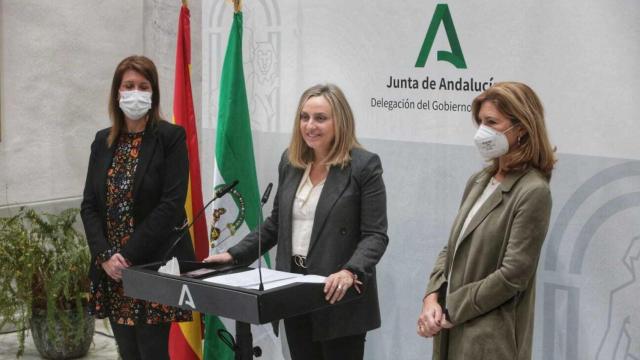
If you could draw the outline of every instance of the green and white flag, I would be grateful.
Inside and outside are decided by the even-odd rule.
[[[211,232],[211,246],[213,252],[223,252],[243,238],[247,233],[256,228],[261,219],[260,200],[256,173],[248,103],[246,95],[242,51],[242,12],[235,12],[226,51],[220,81],[218,118],[217,122],[214,179],[214,187],[216,191],[238,179],[239,183],[227,196],[215,201],[213,205],[214,211]]]
[[[238,179],[239,183],[229,194],[214,202],[213,219],[211,230],[210,253],[222,253],[242,239],[261,222],[260,198],[257,181],[250,123],[249,110],[245,86],[242,51],[242,37],[243,17],[240,11],[234,13],[234,17],[225,55],[220,82],[218,119],[216,133],[216,144],[214,178],[214,187],[216,191]],[[205,340],[204,359],[233,359],[233,353],[218,340],[217,330],[221,328],[233,329],[233,322],[208,315],[205,319]],[[252,326],[254,345],[262,348],[264,358],[273,359],[282,358],[281,343],[273,334],[269,326]],[[270,265],[268,255],[265,255],[265,264]]]

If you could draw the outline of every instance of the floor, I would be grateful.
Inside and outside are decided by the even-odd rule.
[[[97,359],[112,360],[118,358],[115,340],[111,337],[112,333],[107,321],[100,320],[96,320],[95,326],[96,326],[92,344],[89,351],[85,359]],[[18,348],[17,341],[17,332],[0,334],[0,360],[16,359],[16,353]],[[34,345],[31,335],[28,331],[25,343],[25,349],[23,357],[19,359],[25,360],[42,359]]]

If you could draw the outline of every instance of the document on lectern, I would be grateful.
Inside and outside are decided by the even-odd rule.
[[[324,283],[327,277],[316,275],[305,275],[286,272],[262,268],[262,280],[265,290],[267,290],[295,283]],[[252,269],[252,270],[224,275],[213,276],[208,278],[202,279],[203,281],[218,284],[245,288],[250,289],[258,289],[260,283],[258,269]]]

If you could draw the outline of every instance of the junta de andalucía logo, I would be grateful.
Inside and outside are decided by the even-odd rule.
[[[415,67],[425,67],[426,62],[441,24],[442,23],[445,30],[451,51],[441,50],[437,51],[437,61],[445,61],[450,63],[458,69],[466,69],[467,67],[462,50],[449,8],[447,4],[438,4],[432,18],[415,65]]]

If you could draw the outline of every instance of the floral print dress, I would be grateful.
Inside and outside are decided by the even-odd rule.
[[[112,163],[107,173],[106,194],[107,220],[107,240],[111,248],[97,257],[97,264],[107,261],[112,255],[121,251],[133,233],[135,228],[133,212],[134,203],[133,192],[133,184],[144,132],[122,134],[118,139]],[[114,280],[105,274],[98,283],[92,283],[90,297],[90,313],[99,318],[109,318],[118,324],[135,325],[140,323],[153,324],[176,321],[191,321],[191,312],[165,305],[132,298],[125,296],[122,283]]]

